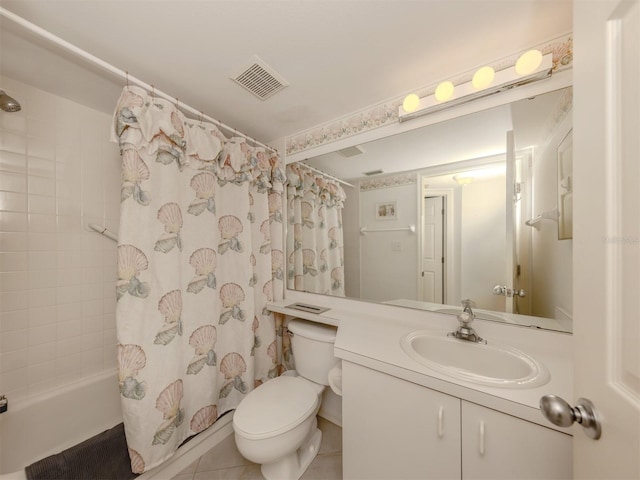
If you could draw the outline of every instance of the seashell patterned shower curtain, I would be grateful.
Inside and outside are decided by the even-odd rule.
[[[127,86],[122,93],[115,112],[112,139],[120,144],[122,155],[121,212],[118,249],[117,324],[119,377],[124,423],[133,472],[141,473],[165,461],[185,439],[208,428],[224,413],[235,408],[249,391],[283,371],[281,324],[266,308],[266,302],[283,297],[282,264],[282,193],[285,176],[277,157],[238,138],[227,139],[213,124],[187,119],[172,103],[151,96],[140,88]]]
[[[342,210],[346,196],[344,190],[337,182],[305,168],[303,164],[288,164],[286,170],[287,180],[288,215],[287,244],[288,259],[287,284],[288,288],[296,290],[335,296],[345,296],[344,275],[344,249],[342,219]]]

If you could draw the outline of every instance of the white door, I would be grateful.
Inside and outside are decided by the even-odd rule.
[[[422,301],[441,304],[444,303],[444,245],[443,241],[444,227],[444,200],[442,196],[423,197],[423,212],[422,255]]]
[[[602,436],[598,441],[589,438],[577,427],[574,438],[574,478],[640,479],[640,304],[638,300],[640,287],[640,150],[640,0],[623,1],[619,0],[578,1],[574,3],[574,170],[575,179],[574,204],[574,399],[565,399],[574,405],[580,396],[591,400],[602,417]]]
[[[505,253],[506,278],[508,283],[506,286],[509,289],[515,289],[517,279],[516,270],[517,266],[516,255],[516,248],[515,225],[516,224],[515,211],[516,204],[514,198],[516,179],[516,160],[514,135],[513,131],[508,131],[506,141],[506,187],[505,212],[506,230]],[[505,292],[505,312],[512,313],[515,311],[515,300],[513,296]]]

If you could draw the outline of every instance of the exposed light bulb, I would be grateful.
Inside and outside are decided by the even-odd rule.
[[[454,91],[454,87],[453,83],[449,81],[446,81],[439,84],[435,91],[435,99],[441,102],[445,101],[449,99],[453,96]]]
[[[403,107],[406,112],[410,113],[416,110],[417,110],[418,107],[420,103],[420,98],[415,94],[410,94],[405,97],[405,98],[403,102]]]
[[[472,82],[473,87],[477,90],[481,90],[486,88],[493,82],[495,75],[495,71],[491,66],[486,66],[477,70],[473,77]]]
[[[523,76],[528,75],[536,71],[536,70],[540,65],[542,61],[542,53],[538,50],[529,50],[520,56],[515,65],[515,70],[517,74]]]

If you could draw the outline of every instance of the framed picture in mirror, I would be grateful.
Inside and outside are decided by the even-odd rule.
[[[375,208],[375,220],[393,220],[397,219],[397,206],[396,201],[386,202],[376,203]]]

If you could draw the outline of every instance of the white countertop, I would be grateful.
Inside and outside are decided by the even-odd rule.
[[[542,386],[531,388],[506,388],[481,385],[450,377],[431,369],[412,359],[401,349],[400,340],[404,335],[417,330],[428,330],[445,333],[455,330],[459,324],[454,316],[425,311],[418,315],[404,315],[402,309],[377,311],[363,307],[364,312],[332,309],[319,314],[313,314],[286,308],[292,302],[287,300],[268,305],[272,311],[338,326],[335,351],[337,357],[450,395],[566,433],[572,434],[572,430],[556,427],[543,417],[538,407],[540,398],[548,393],[566,398],[573,398],[572,335],[514,326],[476,319],[473,325],[479,335],[488,340],[508,345],[520,350],[544,364],[551,374],[550,381]]]

